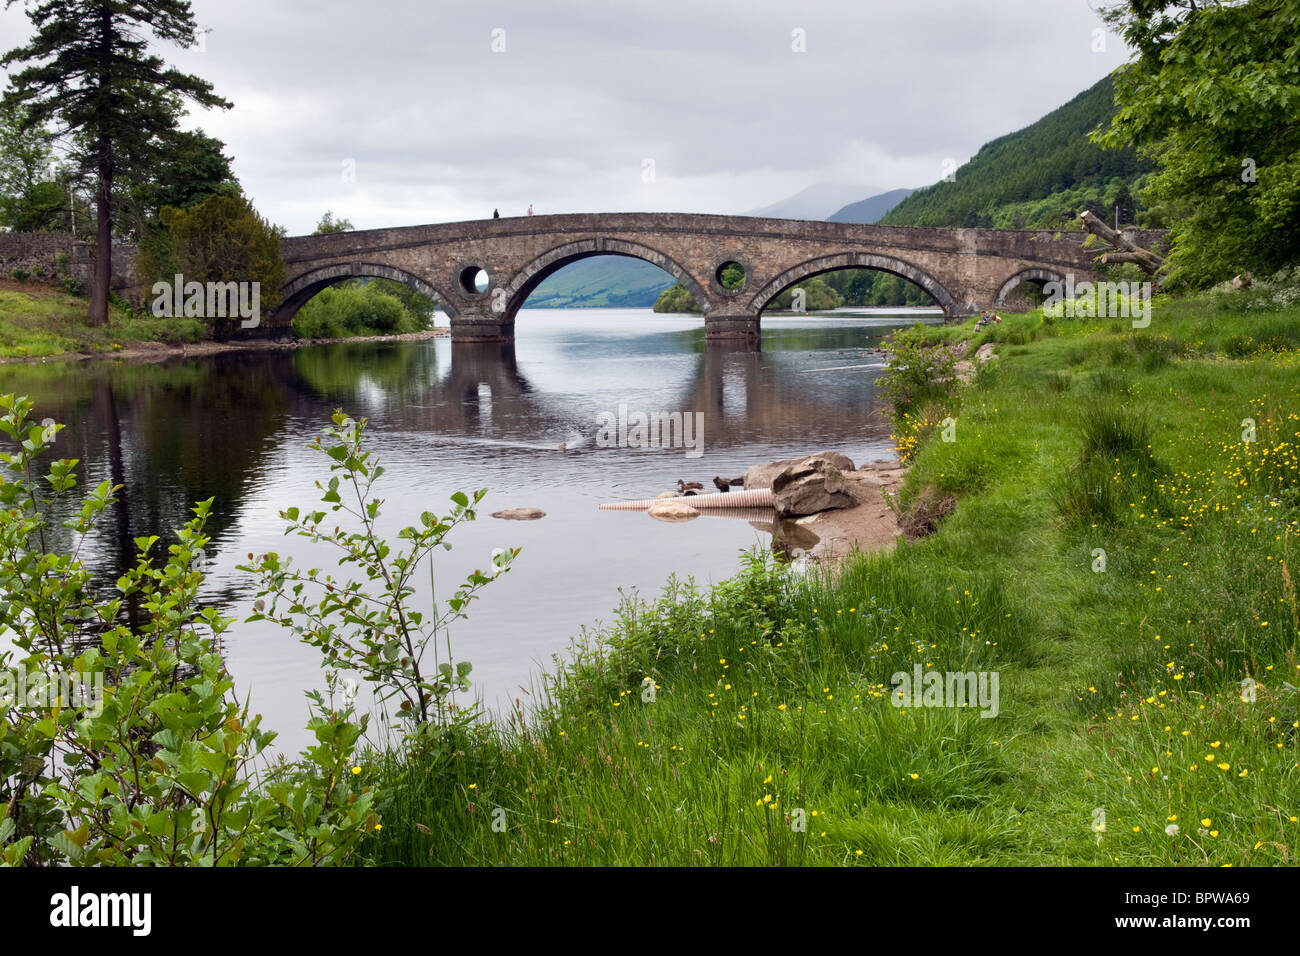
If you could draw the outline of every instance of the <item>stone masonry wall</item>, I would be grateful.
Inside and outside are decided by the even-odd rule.
[[[0,232],[0,278],[11,279],[14,270],[29,273],[25,281],[61,287],[65,276],[71,276],[86,284],[91,274],[91,245],[66,233],[48,232]],[[116,244],[113,249],[113,289],[130,297],[134,291],[134,265],[136,250],[134,244]],[[60,255],[68,256],[64,264],[60,262]]]

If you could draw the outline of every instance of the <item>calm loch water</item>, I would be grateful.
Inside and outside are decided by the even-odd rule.
[[[520,314],[514,346],[454,346],[448,341],[335,345],[140,363],[50,364],[0,367],[0,391],[26,394],[36,402],[36,415],[66,423],[58,453],[83,460],[87,484],[109,479],[126,486],[122,499],[94,539],[89,559],[109,576],[131,562],[131,537],[164,532],[184,522],[194,501],[213,497],[206,597],[242,619],[253,599],[252,581],[235,567],[251,553],[276,550],[322,566],[330,557],[282,534],[281,508],[318,502],[314,481],[328,472],[326,459],[305,447],[337,407],[371,420],[370,441],[388,469],[376,491],[387,499],[382,527],[391,534],[426,510],[443,513],[454,490],[490,489],[479,520],[456,529],[452,550],[435,557],[438,585],[446,593],[501,546],[523,548],[511,572],[487,588],[451,636],[456,657],[473,661],[474,694],[492,709],[521,696],[583,626],[610,619],[621,589],[655,593],[672,572],[708,583],[734,574],[739,551],[769,543],[769,536],[745,519],[706,517],[682,524],[659,523],[638,512],[598,512],[601,501],[651,497],[678,482],[737,476],[752,464],[831,448],[861,461],[890,455],[888,422],[879,409],[875,385],[883,360],[870,350],[893,327],[933,313],[765,319],[759,347],[706,347],[699,317],[656,315],[648,310],[529,310]],[[238,687],[290,751],[305,741],[305,689],[323,684],[317,655],[274,627],[239,623],[231,629],[224,648]],[[646,413],[703,413],[703,455],[689,458],[683,448],[607,448],[596,442],[601,415],[616,415],[620,406]],[[491,519],[491,510],[540,507],[547,517],[530,523]]]

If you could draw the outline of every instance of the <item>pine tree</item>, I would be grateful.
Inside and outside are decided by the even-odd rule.
[[[55,135],[73,138],[75,160],[96,185],[97,225],[90,317],[93,324],[107,324],[113,230],[113,186],[116,176],[137,174],[156,161],[159,144],[175,131],[186,98],[206,107],[230,108],[230,103],[215,94],[209,82],[166,66],[162,58],[148,52],[148,34],[186,49],[196,43],[197,28],[189,0],[41,0],[26,10],[36,33],[27,45],[13,49],[0,60],[0,66],[25,65],[12,75],[3,103],[25,105],[30,128],[52,127]]]

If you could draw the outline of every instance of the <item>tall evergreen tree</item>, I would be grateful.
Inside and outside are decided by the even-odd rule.
[[[113,230],[113,186],[115,177],[146,169],[157,159],[158,147],[175,131],[186,98],[206,107],[230,108],[230,103],[215,94],[209,82],[166,66],[162,58],[148,52],[148,35],[184,48],[195,45],[197,29],[189,0],[38,0],[26,9],[36,33],[27,45],[10,50],[0,61],[6,69],[18,63],[25,66],[13,74],[3,102],[27,107],[27,123],[34,127],[52,127],[57,136],[74,136],[76,160],[95,183],[97,214],[95,265],[91,290],[90,318],[93,324],[107,324]]]
[[[215,195],[238,196],[241,192],[240,184],[233,171],[231,158],[224,153],[224,143],[199,131],[175,131],[158,143],[156,148],[161,158],[144,181],[130,184],[131,201],[142,217],[157,217],[164,207],[187,209]]]

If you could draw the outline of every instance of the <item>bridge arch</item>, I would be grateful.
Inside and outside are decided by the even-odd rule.
[[[994,301],[994,309],[1005,305],[1009,296],[1017,287],[1026,282],[1041,283],[1056,281],[1064,284],[1067,278],[1064,274],[1048,268],[1035,267],[1019,271],[1006,280],[999,289]]]
[[[793,284],[819,274],[845,269],[858,268],[887,272],[908,280],[926,291],[944,311],[946,315],[951,315],[958,304],[956,298],[932,275],[914,264],[891,256],[869,253],[848,252],[804,261],[788,269],[759,288],[749,300],[747,310],[755,314],[761,313],[780,293]]]
[[[566,243],[552,248],[534,258],[520,269],[504,287],[506,307],[505,320],[512,322],[530,294],[549,276],[566,266],[581,259],[604,255],[616,255],[640,259],[658,267],[670,275],[688,290],[706,316],[712,307],[712,300],[705,288],[679,263],[671,257],[649,246],[626,240],[608,237],[599,237]]]
[[[382,278],[402,283],[435,301],[440,309],[455,317],[457,313],[454,303],[426,280],[396,267],[375,263],[354,262],[327,266],[307,272],[287,282],[283,287],[281,301],[275,312],[275,324],[289,324],[294,316],[305,303],[324,288],[352,278]]]

